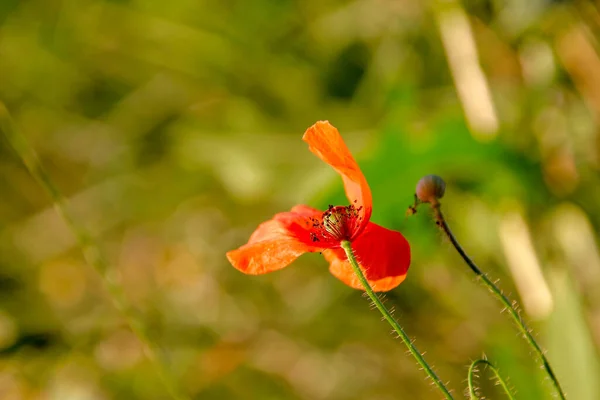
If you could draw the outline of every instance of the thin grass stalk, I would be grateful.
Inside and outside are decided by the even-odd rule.
[[[100,248],[85,228],[79,223],[70,210],[67,199],[63,195],[46,172],[39,160],[34,150],[29,144],[26,139],[16,128],[6,107],[0,101],[0,130],[13,148],[31,175],[50,196],[57,213],[62,217],[69,228],[74,234],[85,259],[87,263],[95,269],[102,277],[110,299],[115,307],[122,315],[131,330],[141,342],[146,356],[153,366],[157,375],[172,399],[183,400],[189,398],[181,393],[167,369],[167,363],[164,356],[159,356],[160,351],[150,340],[144,325],[125,295],[122,288],[111,271],[109,265]]]

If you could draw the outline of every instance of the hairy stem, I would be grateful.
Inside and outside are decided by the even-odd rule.
[[[8,111],[0,101],[0,130],[14,149],[31,175],[48,193],[52,199],[57,212],[64,220],[75,236],[83,253],[86,262],[90,265],[101,275],[114,306],[124,317],[131,330],[138,338],[142,344],[146,356],[152,364],[160,381],[173,399],[184,399],[188,397],[180,394],[175,384],[164,366],[165,362],[158,356],[159,352],[150,340],[143,324],[135,311],[130,305],[122,289],[110,271],[109,265],[98,246],[84,227],[79,224],[69,208],[67,201],[42,166],[35,152],[24,137],[16,130],[8,112]]]
[[[364,288],[367,294],[385,319],[392,327],[402,340],[418,363],[432,380],[435,385],[444,395],[446,399],[453,400],[453,397],[448,389],[425,360],[421,353],[414,345],[406,333],[377,295],[373,290],[359,266],[349,241],[343,241],[341,244],[354,271]]]
[[[478,276],[479,280],[502,304],[506,309],[529,345],[540,359],[546,372],[559,396],[562,400],[566,399],[565,395],[556,376],[553,371],[547,358],[535,339],[532,334],[530,329],[521,316],[514,305],[488,277],[471,259],[460,245],[450,229],[441,211],[439,202],[434,202],[432,207],[437,225],[448,238],[459,254],[474,273]]]
[[[470,400],[478,400],[481,398],[476,394],[476,389],[474,383],[474,376],[477,370],[477,368],[481,363],[491,369],[497,380],[499,385],[501,386],[507,396],[511,400],[515,400],[505,380],[501,376],[497,368],[493,364],[488,361],[484,359],[479,359],[472,362],[469,368],[468,375],[468,384],[469,394]]]

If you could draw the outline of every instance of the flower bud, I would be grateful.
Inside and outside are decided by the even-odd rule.
[[[444,180],[440,177],[432,174],[433,175],[427,175],[420,179],[416,187],[416,195],[419,201],[426,203],[436,203],[438,199],[442,198],[445,192],[445,184]]]

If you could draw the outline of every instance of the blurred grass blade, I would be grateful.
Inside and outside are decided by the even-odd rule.
[[[564,378],[565,386],[569,388],[570,398],[580,400],[595,400],[600,398],[600,365],[591,335],[585,319],[584,306],[581,301],[578,289],[568,271],[555,267],[549,270],[549,281],[556,298],[556,310],[551,316],[544,327],[550,353],[556,361],[557,370]]]
[[[6,107],[0,101],[0,130],[6,138],[33,177],[50,195],[57,213],[63,218],[76,237],[85,259],[102,277],[114,306],[122,313],[130,328],[142,343],[146,355],[153,365],[157,374],[172,398],[177,399],[183,399],[188,398],[179,393],[176,384],[165,366],[166,362],[163,358],[158,356],[159,351],[150,341],[143,324],[135,311],[130,305],[115,277],[109,270],[108,264],[99,247],[85,228],[78,223],[69,209],[67,200],[58,189],[41,165],[35,152],[24,137],[17,131]]]

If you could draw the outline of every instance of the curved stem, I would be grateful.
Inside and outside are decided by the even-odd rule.
[[[501,377],[497,368],[490,362],[484,359],[479,359],[471,363],[468,373],[468,380],[469,396],[471,400],[478,400],[481,398],[477,395],[474,384],[473,379],[476,369],[479,364],[483,364],[492,370],[498,382],[510,400],[515,400],[505,380]]]
[[[465,262],[478,277],[484,286],[488,288],[507,310],[509,314],[528,343],[540,359],[547,374],[559,395],[560,399],[565,400],[566,398],[558,380],[551,367],[549,361],[531,333],[531,331],[517,310],[514,305],[477,265],[473,262],[460,245],[450,229],[441,211],[439,202],[432,205],[436,223],[447,237]]]
[[[85,228],[79,224],[70,209],[67,201],[42,166],[35,152],[24,137],[16,130],[8,111],[0,101],[0,131],[4,134],[31,175],[50,196],[57,212],[74,234],[83,254],[85,261],[101,275],[114,306],[122,314],[131,330],[141,342],[146,356],[152,364],[159,379],[172,399],[182,400],[188,397],[180,393],[176,385],[164,366],[165,362],[159,355],[159,350],[153,345],[141,320],[129,303],[123,290],[111,273],[109,265],[99,247]]]
[[[444,395],[446,399],[453,400],[453,397],[448,389],[425,360],[422,355],[412,342],[406,333],[382,302],[373,290],[359,266],[349,241],[342,241],[341,246],[344,250],[349,261],[355,273],[359,279],[369,297],[373,302],[384,318],[392,327],[402,340],[418,363],[432,380],[433,382]]]

